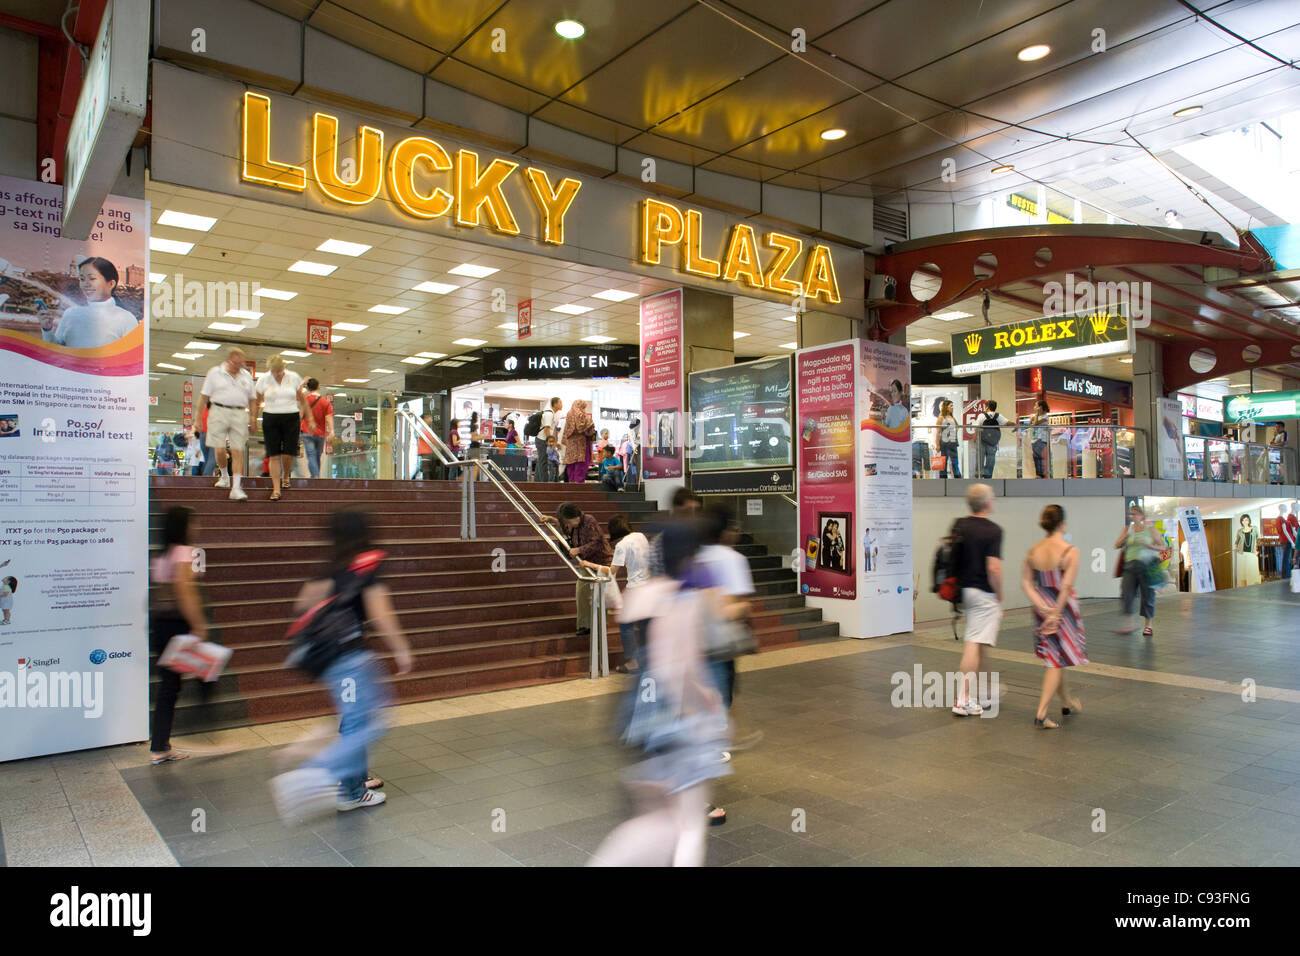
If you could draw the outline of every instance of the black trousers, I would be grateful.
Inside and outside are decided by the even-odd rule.
[[[160,681],[155,696],[151,727],[151,752],[162,753],[171,749],[170,736],[173,724],[176,704],[181,687],[182,675],[169,669],[154,666]],[[174,617],[151,618],[150,627],[150,649],[153,654],[160,655],[172,637],[191,632],[192,628],[186,619]],[[200,683],[201,699],[206,702],[215,688],[215,683]]]

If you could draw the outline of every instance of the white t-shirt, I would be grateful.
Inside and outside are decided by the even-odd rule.
[[[611,564],[615,567],[627,567],[627,588],[637,587],[651,580],[650,565],[650,543],[642,532],[633,532],[619,540],[615,547]]]
[[[227,407],[246,408],[256,395],[254,382],[247,369],[241,368],[236,376],[231,376],[223,363],[211,368],[206,376],[200,393],[210,399],[213,403]]]
[[[259,377],[256,384],[256,391],[264,400],[263,412],[270,414],[291,414],[300,412],[298,393],[302,385],[302,378],[296,372],[286,369],[280,382],[276,381],[272,372],[268,370]]]
[[[753,594],[755,590],[748,560],[732,548],[722,545],[711,545],[701,548],[697,559],[700,564],[710,569],[713,577],[713,586],[720,587],[727,596],[743,596]]]
[[[82,306],[75,306],[66,310],[54,329],[41,331],[46,341],[72,348],[99,348],[116,341],[135,329],[138,323],[134,314],[120,307],[111,299]]]
[[[554,430],[555,422],[555,412],[547,408],[543,413],[541,421],[541,426],[539,430],[539,437],[545,440],[555,436]]]

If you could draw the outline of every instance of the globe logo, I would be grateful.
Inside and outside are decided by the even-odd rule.
[[[504,364],[505,371],[512,372],[518,368],[518,358],[512,355],[506,358]]]
[[[105,651],[101,649],[94,649],[89,656],[89,659],[92,664],[99,665],[104,663],[107,658],[107,655]]]

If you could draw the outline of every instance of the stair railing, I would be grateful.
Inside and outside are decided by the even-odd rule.
[[[406,408],[398,408],[398,421],[418,439],[423,440],[432,450],[434,458],[446,468],[462,468],[461,539],[477,539],[475,486],[480,475],[490,482],[573,573],[576,581],[588,583],[591,596],[590,675],[594,678],[609,675],[609,656],[606,614],[605,586],[612,578],[585,568],[570,554],[568,541],[495,461],[488,458],[460,460],[425,421]],[[395,440],[405,446],[411,437],[398,428]]]

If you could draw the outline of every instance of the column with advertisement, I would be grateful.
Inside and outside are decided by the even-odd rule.
[[[1213,572],[1211,555],[1198,507],[1179,507],[1178,518],[1187,543],[1190,561],[1189,588],[1192,593],[1207,593],[1214,592],[1216,588]]]
[[[859,599],[862,636],[879,636],[908,631],[913,627],[914,580],[913,576],[910,384],[910,350],[870,340],[861,341],[857,388],[857,468],[861,477],[857,509],[860,532]]]
[[[645,480],[682,478],[684,474],[683,461],[684,382],[683,369],[683,290],[675,289],[640,300],[641,395],[642,415],[642,476]]]
[[[1187,477],[1184,470],[1182,447],[1182,404],[1178,399],[1162,398],[1156,401],[1157,434],[1156,443],[1158,449],[1159,473],[1160,478],[1181,480]]]
[[[148,735],[147,573],[147,343],[148,207],[145,202],[109,196],[85,242],[61,238],[62,192],[58,186],[0,177],[0,484],[0,536],[0,705],[5,733],[0,736],[0,761],[141,740]]]

